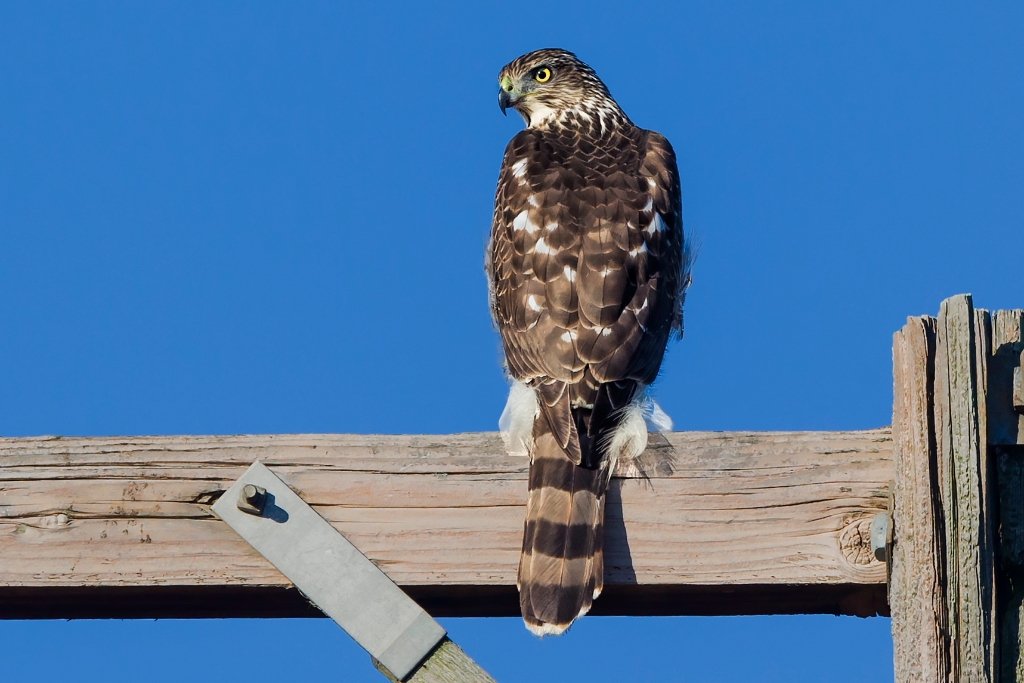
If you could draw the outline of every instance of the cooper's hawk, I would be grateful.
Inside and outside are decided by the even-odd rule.
[[[518,580],[522,613],[528,629],[540,635],[559,634],[586,612],[603,588],[602,524],[604,495],[618,458],[636,458],[645,449],[651,412],[664,416],[645,393],[658,374],[668,339],[682,330],[682,306],[689,279],[688,257],[683,238],[679,177],[674,152],[665,137],[633,125],[592,69],[567,50],[543,49],[519,57],[499,72],[499,106],[517,110],[528,126],[508,143],[500,172],[486,262],[492,314],[503,343],[507,370],[514,382],[500,423],[511,451],[530,455],[529,494]]]

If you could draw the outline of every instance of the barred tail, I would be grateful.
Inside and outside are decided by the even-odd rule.
[[[563,633],[577,617],[585,615],[603,587],[603,500],[607,476],[605,468],[592,469],[576,465],[559,445],[546,420],[541,416],[535,423],[533,457],[529,477],[529,493],[522,551],[517,581],[523,618],[528,629],[538,635],[555,635]]]

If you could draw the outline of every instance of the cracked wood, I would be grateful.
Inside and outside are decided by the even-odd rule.
[[[288,435],[71,438],[0,438],[0,618],[306,616],[316,614],[273,567],[210,513],[209,506],[253,461],[259,458],[429,611],[437,615],[516,615],[515,581],[526,496],[527,460],[506,455],[496,433],[435,436]],[[595,614],[745,614],[815,612],[868,615],[885,612],[885,566],[873,558],[868,541],[871,516],[886,509],[893,472],[891,437],[887,429],[855,432],[734,433],[680,432],[653,436],[647,457],[674,463],[653,468],[648,480],[622,475],[612,482],[607,507],[606,593],[595,605]]]

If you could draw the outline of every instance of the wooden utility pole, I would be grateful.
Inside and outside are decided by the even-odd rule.
[[[1024,680],[1020,651],[1020,574],[1024,545],[1024,472],[1019,444],[1024,443],[1024,404],[1014,392],[1014,377],[1020,378],[1023,311],[1000,311],[995,314],[974,307],[969,294],[943,301],[938,318],[911,318],[894,337],[894,407],[893,430],[896,475],[894,497],[894,543],[891,567],[890,603],[892,611],[896,681],[1009,683]]]

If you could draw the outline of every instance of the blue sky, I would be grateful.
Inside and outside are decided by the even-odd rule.
[[[505,398],[496,337],[488,321],[482,259],[501,150],[522,123],[497,111],[495,76],[502,65],[525,51],[552,45],[574,50],[597,70],[633,121],[667,135],[679,155],[687,226],[702,242],[687,312],[687,338],[670,351],[655,393],[680,429],[860,429],[891,422],[891,335],[908,315],[936,312],[941,298],[969,290],[979,307],[1024,307],[1024,125],[1024,7],[1019,3],[692,3],[406,4],[401,3],[77,3],[0,4],[0,435],[336,432],[437,433],[494,429]],[[889,620],[813,616],[762,618],[587,618],[562,639],[538,642],[513,619],[445,621],[454,638],[503,682],[545,679],[741,681],[859,681],[891,678]],[[258,661],[267,675],[313,681],[381,681],[361,652],[330,621],[231,621],[195,622],[0,622],[6,681],[173,681],[187,674],[228,675],[241,660]]]

